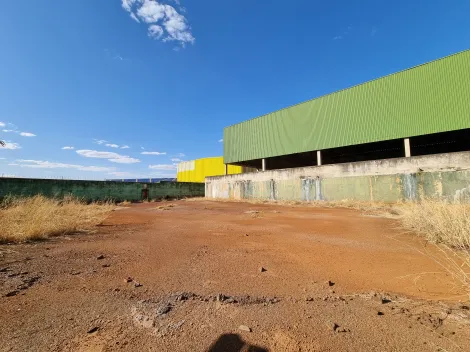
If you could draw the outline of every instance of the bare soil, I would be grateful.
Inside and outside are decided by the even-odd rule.
[[[425,246],[422,240],[401,230],[394,220],[366,215],[354,210],[299,207],[259,204],[178,201],[171,203],[137,204],[117,209],[93,234],[60,237],[41,242],[0,246],[0,351],[212,351],[470,351],[470,315],[468,297],[431,257],[418,253]]]

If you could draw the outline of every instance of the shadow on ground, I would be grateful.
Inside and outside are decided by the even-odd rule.
[[[269,350],[261,347],[248,344],[242,340],[240,336],[236,334],[222,334],[213,344],[206,352],[269,352]]]

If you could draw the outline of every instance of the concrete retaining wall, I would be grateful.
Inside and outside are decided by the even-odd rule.
[[[204,196],[204,184],[198,183],[184,183],[170,182],[150,183],[146,184],[131,182],[93,181],[63,180],[34,179],[12,178],[0,178],[0,198],[10,195],[26,197],[41,194],[50,197],[56,197],[61,198],[65,196],[70,195],[88,200],[98,200],[135,201],[142,200],[142,190],[146,187],[148,190],[148,199],[159,199],[167,197],[174,198]]]
[[[278,170],[246,174],[206,178],[205,194],[207,198],[243,199],[300,200],[308,201],[321,200],[334,201],[348,199],[367,201],[377,201],[394,202],[408,200],[416,200],[422,197],[445,199],[452,201],[462,200],[470,203],[470,152],[461,152],[406,158],[402,158],[301,168]]]

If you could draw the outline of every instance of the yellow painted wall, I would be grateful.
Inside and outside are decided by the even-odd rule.
[[[204,182],[206,177],[213,176],[220,176],[225,175],[225,165],[223,162],[223,157],[210,157],[184,162],[178,164],[177,177],[177,182]],[[244,168],[240,166],[228,165],[228,174],[238,174],[243,172]]]

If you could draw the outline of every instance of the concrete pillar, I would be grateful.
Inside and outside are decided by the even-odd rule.
[[[411,155],[410,143],[409,138],[405,138],[404,141],[405,153],[405,157],[410,157]]]
[[[322,165],[321,155],[321,151],[317,151],[317,165],[320,166]]]
[[[262,162],[262,171],[266,171],[266,161],[263,157]]]

